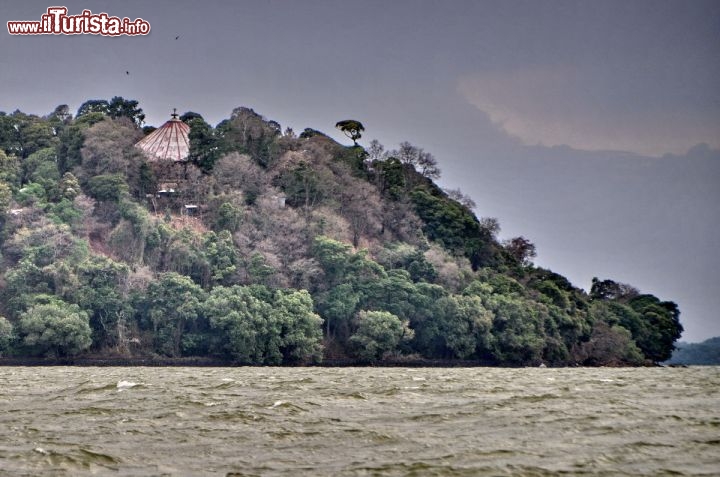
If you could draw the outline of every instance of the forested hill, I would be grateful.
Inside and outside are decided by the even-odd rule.
[[[671,357],[666,363],[672,365],[720,365],[720,337],[714,337],[699,343],[687,343],[683,342],[677,343],[676,348]]]
[[[498,242],[499,222],[493,218],[475,218],[472,201],[459,191],[444,191],[433,182],[440,176],[440,160],[408,142],[388,151],[375,140],[364,145],[341,145],[318,130],[306,129],[298,134],[246,108],[235,108],[230,118],[213,127],[195,112],[180,116],[190,127],[190,159],[183,163],[152,161],[134,145],[155,128],[142,127],[144,116],[137,102],[118,98],[85,102],[74,116],[64,104],[43,118],[18,112],[0,115],[0,355],[17,357],[96,357],[127,359],[142,357],[206,357],[246,364],[292,364],[339,360],[365,362],[435,359],[468,360],[497,365],[637,365],[667,360],[682,330],[677,305],[611,280],[595,280],[589,295],[555,272],[533,266],[534,245],[522,237]],[[347,119],[336,124],[354,143],[362,138],[363,124]]]

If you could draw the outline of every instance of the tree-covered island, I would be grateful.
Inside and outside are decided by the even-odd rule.
[[[143,127],[144,114],[136,101],[117,98],[86,101],[74,117],[64,104],[43,118],[18,111],[0,114],[0,355],[6,358],[100,356],[108,359],[209,357],[237,364],[309,364],[323,361],[369,363],[385,361],[464,360],[493,365],[639,365],[667,361],[682,331],[677,305],[613,280],[594,280],[589,295],[557,273],[532,265],[536,247],[524,237],[498,241],[499,223],[495,218],[476,218],[472,200],[457,190],[443,191],[434,181],[441,173],[434,155],[407,142],[390,151],[374,140],[365,148],[357,144],[365,127],[357,120],[342,120],[336,124],[355,144],[345,147],[318,130],[306,129],[297,135],[247,108],[238,108],[215,128],[190,111],[158,128]]]

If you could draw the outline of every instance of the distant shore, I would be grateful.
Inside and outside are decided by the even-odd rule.
[[[516,366],[500,365],[483,361],[473,360],[441,360],[433,359],[387,360],[371,362],[349,359],[326,359],[319,363],[305,363],[274,365],[267,365],[247,364],[214,358],[194,357],[179,358],[157,357],[102,358],[94,357],[42,358],[0,358],[0,367],[21,366],[65,366],[88,367],[329,367],[400,367],[419,368],[423,367],[436,368],[500,367],[509,368],[538,367],[542,369],[545,365],[533,366]],[[602,367],[645,367],[662,366],[657,364],[648,364],[644,366],[634,366],[622,364],[606,365]],[[574,366],[560,366],[564,367],[576,367]]]
[[[90,367],[230,367],[253,366],[308,367],[449,367],[498,367],[490,363],[472,360],[434,360],[424,359],[402,360],[388,360],[373,362],[369,362],[350,359],[330,359],[317,363],[309,363],[274,365],[249,365],[221,359],[197,357],[177,358],[155,357],[104,358],[86,357],[58,358],[18,358],[9,357],[0,359],[0,366],[67,366]]]

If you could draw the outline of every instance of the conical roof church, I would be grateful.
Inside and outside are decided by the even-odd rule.
[[[144,151],[150,162],[163,162],[167,161],[182,162],[186,162],[189,154],[189,135],[190,127],[185,123],[179,119],[177,114],[174,110],[170,120],[165,123],[160,127],[136,143],[137,147]]]

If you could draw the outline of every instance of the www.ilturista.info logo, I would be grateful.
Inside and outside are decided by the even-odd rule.
[[[67,34],[65,35],[88,34],[110,36],[131,35],[147,35],[151,28],[149,23],[141,18],[133,19],[110,16],[106,13],[93,14],[90,10],[83,10],[80,15],[67,15],[67,7],[48,7],[47,13],[42,15],[40,21],[7,21],[8,32],[12,35]]]

